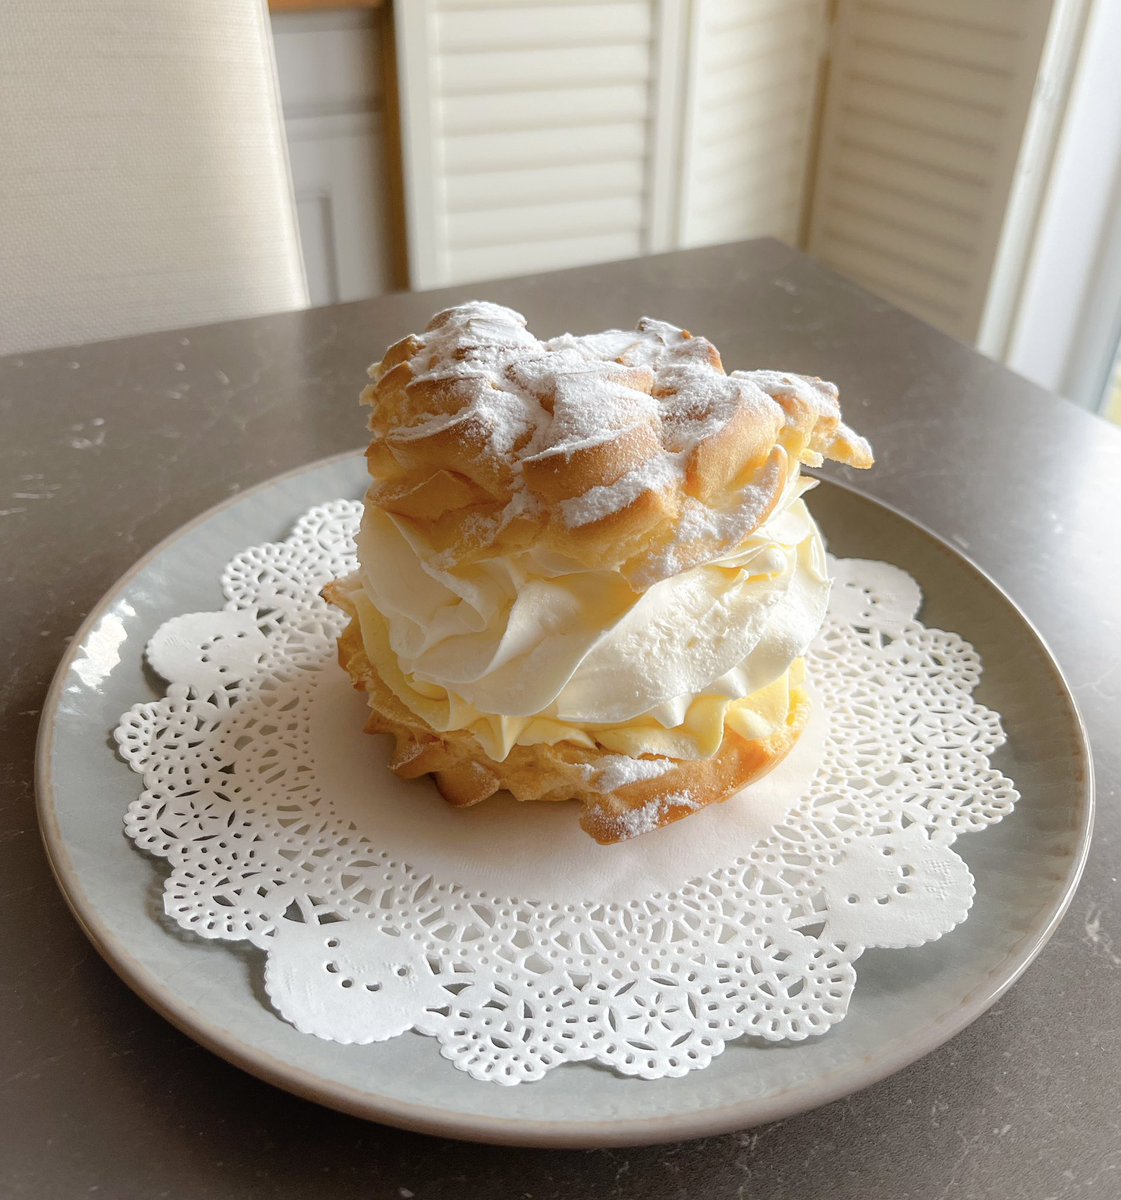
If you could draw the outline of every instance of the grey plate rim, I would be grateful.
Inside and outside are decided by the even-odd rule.
[[[964,1000],[923,1027],[907,1047],[871,1058],[858,1069],[841,1069],[783,1092],[701,1111],[684,1118],[670,1114],[651,1118],[614,1120],[611,1124],[540,1120],[517,1123],[404,1102],[392,1096],[363,1091],[323,1078],[235,1038],[175,993],[106,928],[96,907],[85,893],[57,820],[51,761],[58,712],[66,676],[92,628],[135,577],[182,536],[248,497],[306,473],[357,458],[363,451],[356,449],[328,456],[281,473],[229,497],[177,528],[141,557],[106,590],[75,633],[53,677],[43,705],[36,748],[35,782],[37,814],[43,843],[54,878],[75,919],[100,956],[147,1005],[194,1041],[257,1078],[302,1098],[348,1114],[414,1132],[497,1145],[569,1149],[607,1148],[667,1143],[720,1134],[798,1115],[873,1085],[932,1052],[976,1020],[1014,984],[1041,951],[1065,915],[1079,883],[1090,849],[1095,805],[1093,763],[1082,715],[1050,646],[1012,598],[984,570],[939,535],[898,508],[838,479],[821,480],[826,486],[844,490],[906,522],[971,571],[1015,613],[1036,642],[1073,717],[1082,769],[1082,806],[1076,847],[1057,898],[999,964]]]

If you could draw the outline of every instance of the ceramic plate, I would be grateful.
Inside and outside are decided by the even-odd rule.
[[[1015,981],[1053,932],[1077,884],[1089,843],[1092,808],[1090,761],[1078,713],[1052,656],[1012,602],[956,552],[903,516],[838,485],[822,484],[811,504],[835,555],[889,559],[914,575],[924,590],[923,622],[959,632],[978,648],[986,668],[976,697],[1002,714],[1009,741],[993,760],[1023,792],[1013,816],[979,836],[964,836],[954,845],[977,877],[977,893],[970,919],[952,935],[910,951],[868,951],[859,961],[857,987],[847,1018],[825,1036],[787,1047],[735,1042],[706,1069],[681,1078],[650,1081],[622,1077],[589,1064],[566,1065],[534,1083],[511,1088],[474,1081],[440,1057],[436,1040],[410,1033],[376,1046],[343,1046],[300,1034],[272,1012],[255,983],[263,964],[253,950],[187,938],[161,920],[162,864],[138,852],[123,834],[121,819],[140,782],[115,755],[109,736],[121,713],[138,700],[163,694],[141,661],[143,648],[156,627],[173,615],[218,607],[220,570],[232,555],[250,545],[285,537],[295,519],[315,503],[363,494],[364,462],[350,454],[309,466],[237,497],[197,519],[151,552],[118,583],[88,617],[59,668],[44,710],[38,757],[38,804],[45,843],[62,891],[93,943],[124,980],[160,1013],[199,1042],[248,1071],[294,1093],[364,1117],[417,1130],[496,1143],[584,1147],[671,1141],[745,1127],[815,1107],[882,1079],[937,1047],[976,1018]]]

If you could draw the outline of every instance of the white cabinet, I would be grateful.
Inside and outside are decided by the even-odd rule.
[[[393,235],[387,181],[390,177],[386,154],[382,57],[384,20],[379,10],[339,10],[273,15],[272,24],[292,175],[311,304],[324,304],[366,297],[389,290],[393,285]]]

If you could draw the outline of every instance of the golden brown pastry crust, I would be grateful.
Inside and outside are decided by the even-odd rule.
[[[581,827],[602,845],[622,841],[673,822],[711,804],[725,800],[775,767],[792,749],[808,720],[809,700],[803,687],[793,687],[787,724],[765,739],[747,740],[726,726],[722,745],[711,758],[691,760],[671,759],[668,771],[604,792],[594,786],[598,767],[619,756],[602,749],[587,749],[571,744],[515,746],[503,763],[491,760],[469,731],[437,732],[404,705],[384,683],[366,654],[355,610],[344,587],[330,583],[323,596],[352,617],[338,641],[339,661],[349,674],[356,689],[364,692],[371,711],[365,732],[392,734],[396,745],[389,765],[404,780],[431,773],[443,797],[454,806],[473,806],[505,788],[520,801],[581,801]]]
[[[438,313],[421,336],[411,335],[392,346],[370,370],[372,381],[361,397],[371,407],[369,465],[374,482],[367,501],[413,525],[441,563],[462,564],[541,544],[583,565],[619,569],[636,590],[734,549],[770,516],[800,464],[819,465],[825,457],[861,468],[872,464],[870,447],[841,421],[837,388],[818,379],[767,371],[725,373],[717,349],[704,338],[647,318],[635,330],[540,342],[529,333],[520,315],[494,305],[471,304]]]

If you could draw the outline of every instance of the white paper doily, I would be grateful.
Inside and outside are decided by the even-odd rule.
[[[1010,812],[1018,793],[988,759],[1003,740],[998,716],[972,699],[982,667],[964,639],[919,623],[920,589],[906,573],[881,562],[832,559],[835,582],[828,620],[807,663],[816,693],[815,717],[791,757],[747,794],[629,843],[601,848],[578,829],[574,807],[493,800],[468,810],[451,810],[428,781],[402,782],[387,770],[383,741],[361,734],[366,708],[335,661],[335,639],[344,619],[317,594],[324,583],[351,570],[360,503],[339,500],[310,510],[286,541],[247,549],[223,572],[224,611],[183,615],[163,625],[149,644],[149,661],[169,683],[165,699],[133,706],[114,732],[122,755],[145,782],[124,823],[137,846],[169,862],[163,908],[179,926],[205,938],[248,941],[266,952],[265,988],[276,1009],[301,1031],[340,1042],[368,1044],[412,1030],[438,1038],[443,1055],[476,1078],[510,1084],[537,1079],[561,1063],[590,1059],[626,1074],[656,1079],[706,1066],[733,1039],[799,1040],[824,1032],[844,1016],[855,984],[854,963],[866,947],[908,948],[937,938],[965,919],[973,897],[973,877],[951,846],[960,833],[984,829]]]

